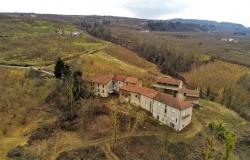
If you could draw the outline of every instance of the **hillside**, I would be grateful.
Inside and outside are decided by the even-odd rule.
[[[178,23],[176,22],[182,23],[195,24],[201,26],[208,29],[207,30],[207,31],[214,32],[227,32],[242,33],[243,35],[248,33],[250,32],[249,28],[246,27],[241,24],[232,23],[228,22],[220,22],[204,20],[188,19],[173,19],[169,21],[172,22]]]
[[[164,29],[150,31],[150,29],[144,26],[149,22],[143,19],[136,22],[131,19],[128,20],[120,17],[90,17],[85,17],[81,25],[92,35],[111,41],[133,50],[147,58],[144,52],[151,49],[151,52],[161,52],[156,49],[164,47],[171,51],[172,53],[182,57],[187,66],[183,66],[185,69],[176,67],[177,70],[185,71],[186,68],[191,65],[191,61],[195,61],[197,63],[201,63],[199,57],[206,55],[230,62],[249,66],[250,59],[249,48],[248,44],[250,39],[249,35],[238,34],[241,30],[239,26],[244,27],[237,24],[233,25],[236,29],[233,31],[228,31],[228,30],[212,32],[196,32],[196,30],[207,30],[205,29],[199,29],[200,26],[197,19],[197,23],[185,23],[190,30],[179,30],[179,26],[173,27],[175,26],[166,25],[174,30],[169,31]],[[161,28],[161,22],[156,21],[152,21],[152,23],[160,24],[152,27]],[[98,33],[98,30],[104,30],[104,34],[110,34],[110,36],[104,36]],[[154,63],[159,63],[153,59],[149,59]],[[233,24],[225,23],[225,27]],[[172,24],[179,19],[170,21]],[[218,25],[223,25],[220,23],[212,22]],[[96,30],[91,31],[91,26]],[[237,27],[239,28],[237,33],[235,32]],[[95,26],[94,23],[100,24]],[[205,23],[205,21],[201,21],[201,23]],[[193,60],[189,58],[193,56]],[[176,23],[180,26],[182,24]],[[173,29],[176,28],[176,31]]]
[[[1,116],[0,127],[1,131],[0,138],[0,146],[4,148],[0,153],[0,159],[5,159],[6,154],[11,150],[17,146],[16,150],[23,154],[31,159],[40,159],[53,160],[59,157],[66,157],[70,158],[91,156],[92,158],[99,155],[99,159],[107,159],[105,155],[114,154],[118,159],[122,159],[127,156],[130,157],[137,157],[137,159],[152,158],[156,158],[162,153],[158,151],[163,149],[163,142],[166,135],[171,143],[171,148],[169,151],[177,160],[184,156],[189,160],[200,157],[201,151],[206,146],[207,124],[214,120],[220,120],[227,126],[237,132],[239,136],[239,140],[236,151],[231,155],[234,160],[242,159],[247,160],[249,153],[247,149],[247,137],[250,132],[249,123],[240,117],[234,112],[216,103],[205,100],[201,100],[202,108],[195,108],[191,126],[180,133],[177,133],[164,126],[160,126],[148,116],[142,126],[138,128],[134,136],[127,134],[126,130],[119,131],[119,139],[116,147],[113,152],[108,150],[112,144],[112,131],[111,124],[112,120],[109,114],[104,113],[93,116],[94,120],[85,127],[83,127],[81,121],[76,121],[73,123],[75,128],[69,131],[65,128],[61,129],[60,124],[61,111],[57,108],[59,104],[56,99],[49,101],[48,97],[55,89],[57,85],[54,79],[35,76],[28,71],[17,69],[5,69],[1,68],[1,81],[0,88],[7,92],[0,92],[9,94],[1,94]],[[87,118],[81,108],[89,104],[96,107],[104,104],[110,108],[128,112],[132,115],[139,110],[129,105],[118,105],[113,99],[105,101],[96,99],[91,101],[86,100],[82,101],[78,113],[84,115],[80,118]],[[219,141],[216,144],[216,152],[220,153],[223,146]],[[130,147],[125,147],[129,140]],[[86,152],[91,151],[89,156]],[[32,114],[34,116],[27,116]]]
[[[249,68],[238,65],[211,59],[207,54],[199,53],[192,54],[189,44],[184,47],[182,39],[202,36],[191,33],[176,33],[140,32],[134,28],[130,30],[126,27],[111,26],[111,31],[117,38],[122,40],[126,39],[128,43],[121,41],[122,46],[93,37],[84,31],[80,30],[78,25],[73,25],[79,18],[71,20],[72,16],[41,15],[41,17],[33,17],[29,14],[21,16],[11,17],[2,16],[0,20],[0,72],[0,90],[0,147],[0,159],[58,160],[67,159],[76,159],[107,160],[114,159],[118,160],[133,159],[161,159],[167,152],[172,159],[181,160],[184,156],[186,160],[201,159],[202,153],[207,147],[207,140],[210,135],[208,124],[213,121],[220,121],[229,129],[238,134],[238,141],[236,148],[230,155],[231,160],[247,160],[250,155],[248,151],[250,130],[249,123],[235,112],[229,109],[232,105],[228,103],[219,104],[205,99],[218,100],[211,96],[215,93],[221,93],[221,89],[225,86],[235,85],[241,95],[247,92]],[[54,71],[54,62],[59,56],[69,65],[72,71],[81,71],[83,75],[91,75],[107,73],[120,74],[134,76],[142,79],[145,86],[150,86],[155,76],[163,74],[158,71],[163,54],[150,60],[155,63],[147,61],[160,50],[165,52],[167,48],[160,48],[150,49],[155,44],[163,44],[168,40],[168,36],[178,39],[170,45],[171,52],[162,64],[167,66],[175,65],[174,71],[184,69],[189,65],[184,62],[185,58],[197,62],[197,67],[188,67],[189,72],[181,73],[191,87],[200,87],[204,90],[211,86],[211,95],[200,100],[201,106],[194,108],[192,124],[179,133],[164,125],[159,125],[147,112],[131,105],[119,103],[118,97],[114,95],[109,98],[86,97],[71,105],[69,91],[70,87],[65,82],[43,74],[40,69],[52,72]],[[133,52],[134,42],[145,40],[148,44],[154,42],[149,48],[146,44],[148,54],[141,54]],[[222,140],[214,139],[214,158],[218,159],[222,154],[225,146]],[[72,32],[79,32],[81,36],[72,36]],[[114,143],[114,132],[117,132],[116,146]],[[35,65],[39,70],[33,69],[28,65]],[[182,48],[190,49],[188,52],[183,52]],[[131,24],[138,23],[141,21],[134,20]],[[166,139],[170,146],[166,149]],[[189,43],[198,43],[194,42],[190,38]],[[116,128],[115,123],[119,123],[119,127]],[[114,119],[119,116],[119,122]],[[133,125],[132,120],[138,122]],[[167,61],[173,59],[177,61]],[[201,79],[191,79],[201,77]]]
[[[56,58],[61,57],[74,69],[78,69],[85,74],[91,74],[112,73],[136,76],[144,79],[146,84],[152,80],[152,77],[148,76],[149,72],[153,76],[160,74],[156,66],[139,57],[134,53],[122,47],[111,44],[94,38],[83,32],[80,37],[70,37],[67,35],[58,35],[53,32],[58,29],[66,31],[79,31],[76,27],[68,23],[51,21],[36,19],[2,19],[0,23],[1,24],[0,35],[7,35],[1,39],[2,49],[0,53],[1,60],[1,64],[0,68],[1,72],[0,80],[1,82],[0,87],[2,91],[0,95],[1,102],[0,105],[0,146],[5,149],[0,151],[0,159],[5,159],[7,153],[16,146],[26,144],[31,134],[38,128],[48,124],[54,123],[58,119],[58,115],[50,105],[45,101],[48,97],[56,88],[56,81],[52,78],[47,77],[26,67],[20,67],[17,65],[34,65],[49,71],[53,71],[53,65]],[[68,136],[72,141],[72,137],[79,141],[79,135],[76,133],[59,132],[57,136]],[[53,138],[51,142],[57,142],[59,149],[64,143]],[[14,44],[21,49],[16,51],[13,47]],[[32,146],[30,149],[35,153],[36,147]],[[53,153],[49,159],[56,159]],[[43,142],[36,143],[42,148]],[[61,152],[56,148],[55,155]],[[45,52],[40,52],[40,48],[44,48]],[[41,150],[41,152],[47,152],[47,150]],[[68,46],[68,49],[63,48]],[[18,66],[11,66],[14,64]],[[34,116],[29,116],[31,114]]]
[[[248,85],[249,79],[249,75],[250,69],[246,67],[221,61],[217,61],[198,67],[194,67],[191,71],[183,74],[189,85],[194,88],[199,87],[203,93],[203,96],[222,104],[238,112],[242,116],[250,121],[250,110],[249,106],[250,104],[250,100],[249,83]]]
[[[86,53],[96,50],[100,49],[106,46],[106,43],[95,39],[82,32],[79,37],[75,37],[71,35],[74,32],[80,32],[80,30],[74,26],[68,23],[57,22],[53,21],[47,21],[39,19],[35,19],[23,18],[24,19],[16,18],[8,18],[0,20],[0,64],[16,64],[43,65],[53,63],[56,58],[60,57],[64,59],[68,59]],[[63,35],[55,32],[64,31]]]

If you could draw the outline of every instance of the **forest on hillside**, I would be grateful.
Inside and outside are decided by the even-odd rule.
[[[174,45],[163,42],[158,43],[159,41],[151,39],[145,39],[144,37],[140,37],[132,38],[132,40],[117,36],[111,31],[111,29],[104,25],[99,23],[90,24],[86,23],[82,23],[81,26],[84,29],[90,34],[94,36],[120,45],[136,52],[140,56],[157,65],[162,73],[168,74],[175,77],[182,78],[177,72],[182,72],[189,71],[193,65],[200,65],[202,62],[199,55],[194,53],[186,54],[182,54]]]

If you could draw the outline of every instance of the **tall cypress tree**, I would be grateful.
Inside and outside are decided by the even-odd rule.
[[[58,79],[62,79],[63,75],[63,70],[65,65],[63,61],[63,60],[60,59],[62,58],[58,58],[55,63],[56,63],[54,69],[54,73],[56,78]]]

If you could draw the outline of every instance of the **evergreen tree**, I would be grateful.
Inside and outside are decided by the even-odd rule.
[[[83,73],[79,71],[75,71],[73,74],[73,92],[72,90],[73,94],[74,100],[78,100],[82,97],[84,97],[84,90],[82,86],[84,85],[82,83],[84,82],[81,80],[82,74]]]
[[[62,75],[64,79],[69,79],[71,77],[71,73],[70,66],[67,64],[65,64],[62,70]]]
[[[55,63],[56,63],[54,68],[54,72],[55,76],[57,79],[61,79],[63,75],[63,73],[62,73],[64,68],[64,64],[65,65],[62,59],[61,61],[61,58],[58,58]]]
[[[210,98],[210,87],[207,87],[207,90],[206,95],[209,100]]]

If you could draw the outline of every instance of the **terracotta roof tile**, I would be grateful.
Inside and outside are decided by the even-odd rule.
[[[154,99],[157,101],[158,101],[172,107],[179,109],[186,109],[191,107],[194,105],[189,101],[182,101],[175,97],[174,97],[171,95],[160,93],[158,93],[155,97]]]
[[[138,78],[132,77],[126,77],[125,81],[124,82],[126,83],[133,84],[137,85],[135,84],[139,84],[139,82]]]
[[[126,76],[122,75],[115,75],[114,80],[119,81],[124,81],[126,78]]]
[[[83,80],[90,82],[91,82],[103,85],[108,83],[108,82],[112,81],[112,80],[114,76],[112,75],[97,75],[95,76],[87,76],[83,77]]]
[[[199,90],[192,90],[184,88],[177,90],[181,93],[184,93],[190,96],[197,97],[199,97]]]
[[[153,99],[158,93],[156,90],[149,88],[137,86],[131,85],[125,85],[123,86],[119,89],[124,90],[130,92],[137,93]]]
[[[170,77],[157,77],[156,82],[159,83],[170,84],[174,85],[178,85],[183,81]]]

